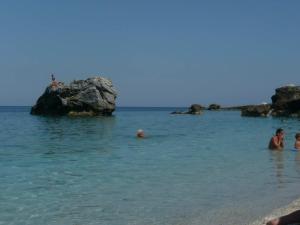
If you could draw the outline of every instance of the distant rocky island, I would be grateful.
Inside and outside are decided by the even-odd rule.
[[[201,115],[204,110],[240,110],[242,116],[251,117],[265,117],[269,116],[280,117],[300,117],[300,86],[289,85],[285,86],[275,89],[275,94],[271,97],[272,103],[264,103],[257,105],[248,105],[228,107],[222,107],[217,104],[212,104],[208,107],[205,107],[199,104],[194,104],[186,111],[175,111],[170,114],[186,114]]]
[[[85,80],[76,80],[67,85],[61,82],[56,82],[55,80],[48,86],[44,92],[38,99],[35,105],[31,109],[31,115],[58,115],[81,116],[95,116],[99,115],[110,116],[115,109],[115,101],[117,96],[117,92],[113,86],[112,81],[103,77],[92,77]]]

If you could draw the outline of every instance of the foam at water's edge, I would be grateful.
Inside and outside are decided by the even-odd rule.
[[[250,224],[248,225],[265,225],[267,221],[271,220],[272,219],[277,218],[281,216],[286,215],[300,209],[300,198],[292,202],[286,206],[273,210],[270,214],[264,217],[257,220]]]

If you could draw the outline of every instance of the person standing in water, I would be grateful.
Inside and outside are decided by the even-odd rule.
[[[280,128],[276,130],[276,134],[272,137],[269,143],[269,149],[272,150],[282,150],[284,147],[284,130],[281,128]]]
[[[300,133],[297,133],[295,136],[295,140],[296,138],[295,142],[294,147],[296,150],[300,150]]]

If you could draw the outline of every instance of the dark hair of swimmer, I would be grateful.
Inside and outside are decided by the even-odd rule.
[[[284,129],[280,128],[276,130],[276,135],[277,135],[283,132],[283,130]]]

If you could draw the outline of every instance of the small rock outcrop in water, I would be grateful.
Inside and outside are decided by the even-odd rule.
[[[211,104],[210,106],[209,104],[208,110],[220,110],[221,108],[221,106],[217,104]]]
[[[31,114],[36,115],[59,115],[82,116],[107,115],[111,115],[115,108],[115,102],[117,95],[116,91],[113,86],[111,80],[101,77],[95,77],[84,80],[72,81],[69,85],[65,85],[60,82],[54,85],[52,84],[48,86],[43,94],[38,98],[36,105],[33,106],[31,110]]]
[[[259,105],[253,105],[245,107],[241,110],[241,114],[242,116],[253,117],[267,117],[269,114],[271,109],[271,105],[269,104],[263,104]]]
[[[203,110],[206,108],[198,104],[194,104],[190,106],[188,113],[191,114],[198,115],[202,113],[202,109]]]
[[[285,86],[279,88],[275,90],[275,95],[272,96],[272,107],[273,111],[272,112],[272,116],[283,116],[300,117],[300,86]]]
[[[205,108],[205,107],[202,106],[198,104],[194,104],[189,107],[188,111],[176,111],[170,113],[172,114],[185,114],[200,115]]]

